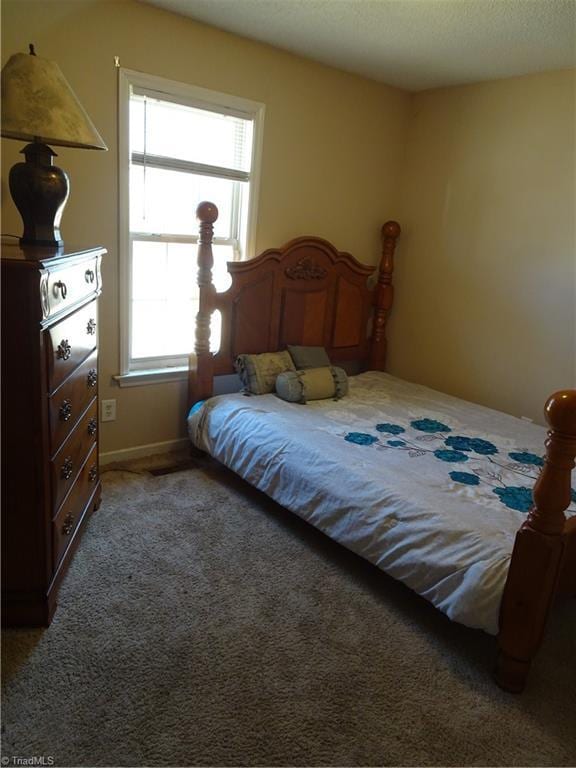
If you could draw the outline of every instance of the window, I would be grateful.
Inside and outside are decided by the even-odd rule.
[[[209,200],[218,206],[219,216],[214,228],[214,279],[218,290],[226,289],[226,261],[252,257],[251,237],[255,218],[259,154],[264,107],[258,103],[135,72],[120,70],[120,166],[122,290],[122,374],[119,378],[135,379],[135,372],[167,372],[186,366],[193,347],[195,318],[198,307],[198,292],[196,282],[196,250],[198,231],[195,210],[200,201]],[[220,333],[214,328],[213,343],[217,345]]]

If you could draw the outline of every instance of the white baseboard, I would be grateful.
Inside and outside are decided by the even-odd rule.
[[[143,445],[99,454],[99,461],[101,466],[120,461],[167,453],[186,448],[190,443],[189,438],[183,438],[179,439]]]

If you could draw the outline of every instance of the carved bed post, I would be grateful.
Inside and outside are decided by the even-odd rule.
[[[212,279],[213,256],[212,251],[213,225],[218,217],[218,209],[214,204],[205,201],[199,204],[196,211],[197,218],[200,223],[200,231],[197,255],[197,282],[199,289],[199,308],[196,319],[194,355],[190,357],[189,394],[190,406],[198,401],[211,396],[213,389],[213,356],[210,350],[210,333],[211,315],[214,308],[214,298],[215,290]]]
[[[375,307],[373,328],[370,351],[369,368],[373,370],[385,370],[385,364],[387,343],[386,338],[386,326],[388,317],[393,301],[393,292],[392,279],[394,263],[393,258],[397,240],[401,232],[400,225],[395,221],[388,221],[383,226],[381,232],[383,250],[378,275],[378,279],[375,294]]]
[[[544,466],[534,488],[532,508],[516,536],[513,552],[500,610],[499,653],[495,674],[499,686],[511,692],[522,692],[531,662],[541,643],[549,609],[555,594],[563,552],[566,520],[564,513],[571,501],[571,472],[576,454],[576,389],[554,393],[546,402],[545,413],[550,429],[546,443],[547,452]]]

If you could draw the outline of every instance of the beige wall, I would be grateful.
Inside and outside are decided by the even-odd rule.
[[[114,56],[120,56],[121,66],[264,102],[266,106],[262,172],[256,244],[258,252],[301,234],[321,235],[370,264],[379,257],[379,228],[386,218],[397,216],[397,195],[409,97],[401,91],[284,53],[130,0],[71,0],[2,0],[2,65],[13,52],[26,52],[32,40],[38,54],[57,61],[110,149],[107,154],[58,147],[59,163],[71,176],[71,196],[62,220],[62,235],[67,242],[105,245],[109,252],[103,271],[105,286],[101,306],[101,397],[118,399],[118,421],[101,425],[102,451],[171,440],[185,435],[186,386],[177,383],[120,389],[110,380],[119,370],[117,138],[116,76]],[[16,161],[21,143],[3,140],[2,231],[20,234],[21,223],[6,188],[7,169]]]
[[[175,439],[185,435],[186,386],[178,383],[119,389],[110,378],[119,371],[118,239],[116,74],[112,58],[120,56],[122,66],[265,102],[266,114],[256,251],[305,233],[323,236],[370,264],[379,256],[378,229],[385,218],[398,217],[404,227],[396,267],[396,302],[390,324],[389,370],[393,373],[507,412],[539,419],[545,397],[557,388],[575,385],[574,98],[574,73],[560,72],[408,95],[398,90],[334,70],[130,0],[2,1],[2,62],[34,40],[38,54],[57,60],[111,150],[107,154],[62,148],[59,162],[71,176],[71,197],[63,218],[62,233],[68,242],[103,244],[110,250],[104,268],[105,289],[101,305],[101,396],[118,399],[118,421],[101,425],[102,449],[108,451]],[[19,233],[22,225],[6,190],[7,168],[16,161],[21,144],[3,140],[2,231]]]
[[[403,173],[401,216],[403,231],[396,272],[396,301],[391,322],[389,368],[395,374],[500,410],[542,421],[542,407],[548,395],[557,389],[576,385],[576,306],[574,105],[575,101],[575,72],[563,71],[420,93],[413,97],[407,136],[407,155]]]

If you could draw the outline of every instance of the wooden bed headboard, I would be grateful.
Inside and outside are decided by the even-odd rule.
[[[356,363],[363,368],[384,370],[386,351],[386,324],[393,298],[392,276],[394,249],[401,230],[397,222],[389,221],[382,228],[383,251],[376,283],[372,288],[368,281],[375,271],[374,267],[363,265],[348,253],[340,252],[326,240],[315,237],[299,237],[276,249],[269,249],[256,258],[242,262],[229,262],[227,266],[232,279],[231,287],[223,293],[217,293],[212,282],[213,255],[212,250],[213,225],[219,215],[215,204],[204,202],[197,207],[200,230],[197,278],[199,289],[199,309],[196,321],[195,352],[190,358],[189,392],[191,404],[213,395],[213,376],[234,373],[234,360],[239,353],[273,352],[285,349],[287,344],[324,346],[334,364]],[[216,310],[221,311],[222,329],[220,348],[214,355],[210,351],[210,316]]]

